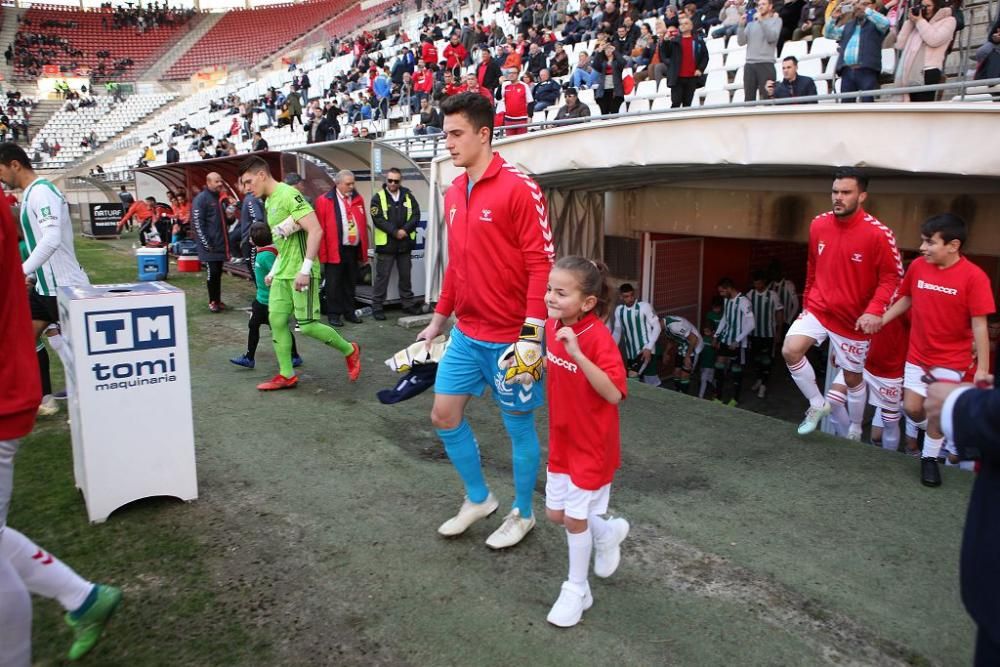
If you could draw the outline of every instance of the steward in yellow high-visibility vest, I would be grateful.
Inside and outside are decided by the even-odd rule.
[[[417,312],[419,307],[414,300],[410,281],[411,264],[410,253],[415,244],[417,224],[420,218],[419,203],[409,190],[401,185],[402,175],[398,169],[392,168],[386,174],[386,185],[372,197],[370,211],[374,228],[374,243],[376,255],[375,277],[372,308],[374,319],[384,320],[383,305],[394,265],[397,269],[400,300],[406,312]]]

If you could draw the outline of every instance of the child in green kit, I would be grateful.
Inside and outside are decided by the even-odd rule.
[[[257,252],[253,267],[257,289],[256,297],[251,306],[247,350],[243,355],[230,359],[233,364],[251,369],[255,367],[255,354],[259,341],[261,324],[269,324],[269,310],[268,305],[270,289],[264,280],[271,270],[277,258],[278,252],[274,246],[271,231],[267,224],[258,222],[252,225],[250,231],[250,239]],[[299,367],[303,362],[297,351],[293,335],[292,340],[292,357],[293,367]]]

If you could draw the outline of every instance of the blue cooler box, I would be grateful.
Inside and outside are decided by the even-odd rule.
[[[166,279],[168,273],[167,248],[141,248],[136,250],[137,265],[138,271],[138,280],[143,281],[154,281]]]

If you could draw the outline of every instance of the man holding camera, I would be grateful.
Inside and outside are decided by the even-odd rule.
[[[839,41],[839,53],[836,70],[841,79],[841,93],[879,89],[882,43],[890,26],[889,19],[873,9],[874,0],[843,0],[833,11],[824,28],[824,37]],[[874,102],[874,96],[860,96],[860,102]],[[842,100],[846,103],[856,102],[856,97]],[[847,21],[838,26],[842,17]]]

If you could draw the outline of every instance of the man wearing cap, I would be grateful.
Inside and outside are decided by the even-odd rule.
[[[399,296],[405,313],[418,314],[423,311],[414,301],[411,286],[411,251],[416,241],[416,230],[420,215],[420,209],[416,199],[407,188],[402,187],[402,174],[398,168],[390,168],[386,175],[386,186],[372,197],[370,210],[374,227],[374,242],[377,260],[372,307],[374,320],[385,320],[383,306],[394,265],[397,269]]]
[[[170,140],[168,149],[166,152],[166,164],[175,163],[180,162],[180,157],[179,152],[176,148],[176,142]]]
[[[577,89],[570,87],[564,91],[566,104],[560,108],[554,120],[587,119],[591,114],[588,106],[579,102]]]

